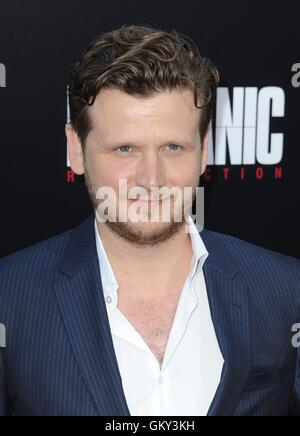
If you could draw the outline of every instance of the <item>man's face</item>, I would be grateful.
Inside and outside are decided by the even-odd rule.
[[[95,209],[101,202],[96,197],[97,190],[102,187],[112,187],[117,197],[116,212],[116,222],[107,221],[106,224],[116,233],[124,239],[138,246],[153,245],[166,241],[180,230],[185,221],[175,222],[175,215],[180,211],[184,219],[184,199],[178,203],[173,196],[168,200],[152,203],[141,203],[140,216],[148,216],[147,222],[133,222],[128,214],[125,222],[119,221],[120,206],[127,204],[128,211],[132,205],[137,206],[136,200],[130,199],[130,188],[135,187],[143,192],[139,198],[144,198],[160,188],[179,188],[183,194],[183,187],[192,187],[195,196],[200,176],[205,170],[207,155],[207,135],[202,145],[200,140],[199,127],[200,112],[195,106],[192,90],[163,91],[150,98],[133,97],[117,89],[109,88],[101,91],[89,111],[92,128],[87,138],[84,156],[81,163],[74,141],[74,134],[67,134],[69,142],[71,167],[77,175],[84,173],[87,188]],[[162,219],[163,203],[170,200],[171,212],[167,223]],[[119,179],[126,180],[128,192],[125,197],[119,194]],[[151,207],[160,218],[151,223]]]

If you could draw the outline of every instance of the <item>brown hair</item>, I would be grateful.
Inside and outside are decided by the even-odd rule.
[[[206,58],[201,56],[194,42],[187,36],[179,33],[175,30],[168,32],[145,25],[124,25],[119,29],[105,33],[90,43],[81,57],[71,71],[71,76],[68,89],[70,110],[70,120],[84,147],[88,133],[92,127],[88,115],[88,106],[92,106],[100,90],[106,88],[117,88],[131,95],[145,97],[151,97],[154,93],[166,90],[191,88],[194,93],[194,102],[196,107],[202,110],[199,127],[200,136],[202,141],[208,128],[213,115],[216,88],[219,82],[219,74],[214,65]],[[199,96],[201,105],[197,106]]]

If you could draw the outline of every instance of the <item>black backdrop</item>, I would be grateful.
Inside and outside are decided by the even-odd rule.
[[[151,24],[167,30],[174,28],[192,37],[202,53],[211,58],[221,72],[219,111],[224,102],[221,97],[227,93],[231,104],[231,113],[234,120],[232,127],[221,123],[213,129],[215,137],[225,132],[230,138],[230,152],[226,152],[226,162],[212,161],[207,174],[202,183],[206,189],[205,224],[207,228],[236,236],[254,243],[300,258],[300,239],[298,227],[300,217],[298,186],[300,153],[299,142],[300,76],[296,73],[300,68],[299,2],[281,2],[280,6],[268,1],[217,2],[193,1],[176,2],[169,0],[159,1],[123,0],[1,0],[0,9],[0,126],[1,198],[0,257],[78,225],[92,210],[82,178],[76,176],[74,184],[67,167],[64,127],[67,115],[66,90],[70,68],[90,40],[101,33],[118,27],[123,24]],[[261,158],[250,163],[236,161],[242,140],[243,146],[247,141],[259,148],[257,123],[263,131],[268,113],[264,110],[262,98],[243,105],[243,95],[263,93],[269,86],[284,98],[284,102],[271,98],[271,113],[279,104],[279,116],[270,118],[270,133],[284,134],[282,159],[278,162],[263,162]],[[220,145],[214,138],[214,154]],[[254,115],[260,101],[260,113]]]

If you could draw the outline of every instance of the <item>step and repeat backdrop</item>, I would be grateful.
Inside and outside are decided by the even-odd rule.
[[[82,222],[92,211],[83,178],[74,175],[68,166],[67,145],[64,130],[68,117],[67,88],[70,69],[90,40],[105,32],[119,27],[123,24],[149,24],[168,30],[175,29],[189,36],[194,40],[202,54],[210,58],[220,70],[221,81],[217,94],[215,121],[210,138],[209,165],[200,185],[205,187],[205,226],[209,229],[233,235],[261,246],[300,258],[299,208],[300,167],[300,41],[299,26],[300,2],[284,2],[280,6],[270,2],[245,1],[241,2],[174,1],[68,0],[1,0],[0,7],[0,156],[1,198],[0,257],[4,256],[71,228]]]

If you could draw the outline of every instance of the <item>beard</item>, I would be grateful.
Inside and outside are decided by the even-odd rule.
[[[186,207],[183,201],[180,208],[179,216],[184,217],[179,221],[175,221],[175,216],[171,214],[169,222],[143,223],[124,222],[119,220],[118,210],[116,214],[116,220],[107,219],[103,224],[107,226],[113,233],[125,241],[128,242],[138,248],[157,246],[166,242],[177,235],[183,228],[186,223],[184,219]],[[84,177],[87,190],[94,209],[96,211],[100,203],[96,196],[96,189],[95,189],[87,171],[85,171]],[[193,202],[196,197],[196,187],[193,191]]]

